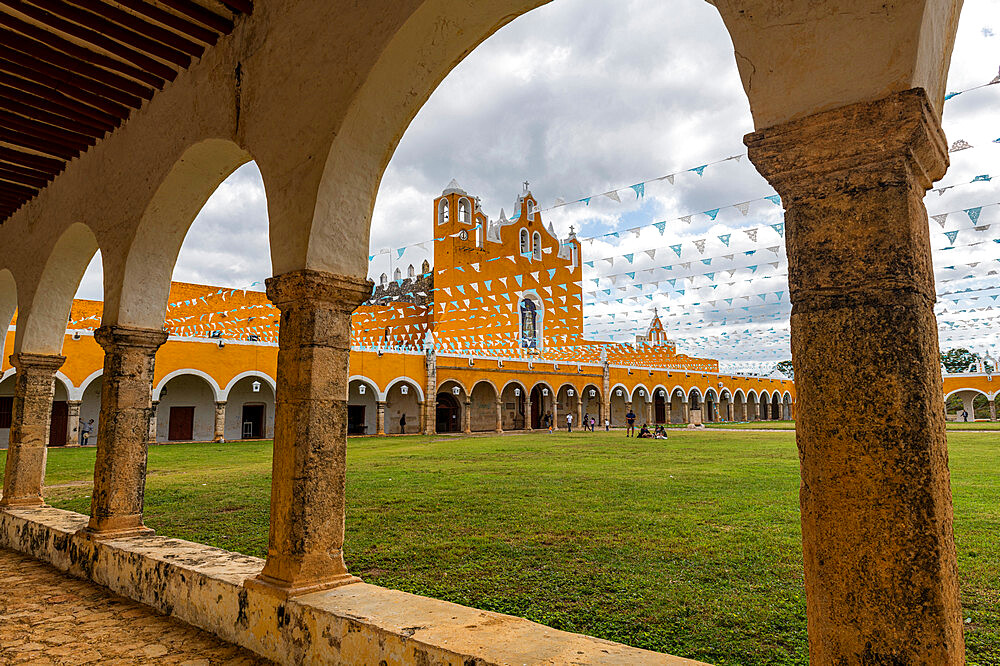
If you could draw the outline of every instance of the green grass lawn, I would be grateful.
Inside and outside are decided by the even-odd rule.
[[[719,664],[804,664],[808,663],[798,509],[798,459],[792,432],[724,433],[672,431],[669,441],[625,439],[620,432],[472,437],[355,438],[349,441],[347,561],[351,570],[371,583],[528,618],[555,627]],[[150,449],[146,509],[147,523],[159,532],[263,557],[266,551],[270,458],[269,443],[159,445]],[[949,434],[959,560],[969,664],[1000,664],[1000,436],[977,433]],[[49,502],[58,507],[88,512],[94,449],[51,449],[47,477]]]

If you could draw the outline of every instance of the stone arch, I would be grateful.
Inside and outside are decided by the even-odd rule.
[[[465,419],[466,399],[469,394],[465,386],[459,381],[455,379],[447,379],[439,384],[436,397],[436,432],[462,432]],[[453,390],[458,388],[458,394]]]
[[[227,400],[230,393],[236,384],[245,378],[254,377],[261,380],[271,388],[272,392],[276,392],[276,380],[267,374],[260,371],[245,371],[238,374],[231,379],[225,388],[220,391],[220,401]]]
[[[780,397],[777,391],[773,391],[771,396],[770,415],[771,420],[780,420],[781,416]]]
[[[0,269],[0,333],[2,336],[3,343],[0,343],[0,352],[5,351],[5,342],[9,329],[17,308],[17,288],[16,281],[10,270],[6,269]],[[7,354],[2,354],[5,359]]]
[[[685,410],[687,403],[687,394],[681,385],[676,385],[671,390],[668,398],[669,402],[669,421],[673,424],[681,424],[686,422],[687,415]]]
[[[495,431],[497,427],[497,413],[496,404],[500,394],[493,382],[487,379],[479,379],[473,386],[470,393],[471,418],[471,430],[481,432]]]
[[[154,390],[152,400],[157,403],[156,412],[156,441],[213,441],[215,433],[215,417],[216,403],[220,401],[221,390],[215,380],[210,375],[200,370],[188,368],[173,371],[162,378]]]
[[[152,399],[155,401],[159,400],[163,389],[167,383],[177,377],[184,375],[190,375],[198,377],[205,381],[212,390],[213,397],[214,401],[221,401],[223,392],[214,378],[210,375],[202,370],[191,368],[185,368],[172,371],[163,377],[157,384],[152,393]]]
[[[226,402],[223,435],[226,441],[245,439],[260,439],[273,436],[276,399],[276,385],[274,379],[265,373],[254,371],[248,371],[239,374],[231,380],[221,394],[221,400]],[[259,382],[258,392],[253,391],[253,382]]]
[[[407,377],[401,376],[390,381],[382,395],[382,400],[385,404],[384,419],[384,428],[386,433],[412,434],[420,431],[422,407],[424,398],[423,393],[418,383]]]
[[[348,378],[347,404],[348,418],[348,434],[359,435],[371,435],[376,434],[377,417],[377,405],[381,398],[381,394],[377,384],[367,377],[359,375],[353,375]]]
[[[61,235],[49,253],[33,293],[20,311],[17,321],[14,351],[44,354],[57,354],[61,352],[74,297],[87,267],[99,248],[96,237],[90,227],[81,223],[73,223]]]
[[[604,412],[604,406],[602,393],[600,389],[597,385],[591,383],[584,386],[580,393],[580,397],[582,401],[582,409],[585,417],[588,415],[594,418],[595,432],[599,426],[603,426]]]
[[[532,243],[531,247],[532,257],[535,260],[542,260],[542,247],[541,236],[539,232],[535,231],[532,235]]]
[[[643,403],[651,401],[651,397],[649,389],[643,383],[638,383],[633,388],[631,392],[630,398],[634,405],[638,402],[643,402]]]
[[[689,405],[690,410],[702,409],[703,396],[702,392],[697,387],[693,387],[688,391],[687,398]]]
[[[707,422],[715,422],[718,417],[718,395],[714,388],[710,387],[704,392],[705,400],[703,407],[703,420]]]
[[[578,415],[578,406],[582,406],[580,393],[576,386],[571,383],[567,382],[560,385],[555,394],[555,402],[558,415],[558,422],[555,424],[559,427],[565,427],[567,414],[573,414],[573,426],[578,428],[582,412]]]
[[[529,394],[531,405],[530,422],[532,428],[543,428],[546,415],[550,417],[553,425],[559,425],[561,415],[557,413],[557,399],[558,393],[548,381],[540,380],[534,383],[529,390]]]
[[[472,224],[471,204],[468,198],[463,197],[458,200],[458,221],[463,224],[470,225]]]
[[[82,400],[84,394],[91,384],[103,376],[103,368],[99,369],[92,373],[82,381],[79,387],[75,389],[75,397],[72,399]]]
[[[186,235],[198,213],[222,182],[238,168],[252,159],[249,153],[228,139],[205,139],[189,146],[175,162],[147,204],[123,257],[123,266],[117,278],[107,273],[113,269],[107,265],[105,277],[105,298],[104,323],[147,328],[160,328],[164,321],[173,270]]]
[[[988,393],[976,388],[966,387],[953,390],[944,396],[944,407],[947,420],[963,421],[962,411],[967,411],[969,420],[973,422],[977,418],[989,418],[989,402],[991,397]]]
[[[504,384],[499,393],[502,404],[501,411],[501,427],[505,430],[512,430],[523,429],[532,425],[530,421],[531,414],[525,410],[529,393],[525,386],[518,380],[509,380]]]
[[[415,392],[417,399],[422,402],[424,399],[424,393],[419,384],[411,378],[406,376],[399,376],[388,382],[384,393],[383,394],[383,399],[387,399],[390,392],[395,386],[406,385]]]

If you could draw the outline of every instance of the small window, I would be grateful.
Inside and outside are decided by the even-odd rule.
[[[408,266],[407,274],[408,278],[412,278],[415,277],[415,269],[413,265],[412,264]]]
[[[533,235],[532,244],[533,245],[532,250],[533,258],[537,260],[541,260],[542,256],[541,238],[539,233],[535,232]]]
[[[527,255],[530,253],[530,249],[529,234],[526,228],[520,231],[520,253],[523,255]]]
[[[439,204],[438,215],[438,224],[447,224],[450,220],[450,208],[449,203],[447,199],[441,199]]]
[[[12,422],[13,396],[4,396],[0,398],[0,428],[11,428]]]
[[[530,199],[528,199],[526,208],[527,212],[527,216],[530,218],[534,216],[535,209],[534,202]]]
[[[472,223],[470,202],[464,198],[459,201],[459,218],[460,222],[467,225]]]

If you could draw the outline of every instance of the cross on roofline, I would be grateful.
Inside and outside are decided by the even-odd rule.
[[[524,191],[527,192],[529,188],[529,180],[528,182],[527,180],[523,182]]]

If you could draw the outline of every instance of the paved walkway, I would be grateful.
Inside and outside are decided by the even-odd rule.
[[[119,596],[89,582],[67,576],[48,565],[10,550],[0,548],[0,664],[85,664],[116,665],[151,663],[182,666],[208,666],[218,664],[266,664],[270,662],[180,621],[161,614],[149,607]]]

